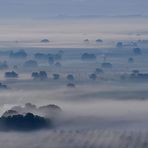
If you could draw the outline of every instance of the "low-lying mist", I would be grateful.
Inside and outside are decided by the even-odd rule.
[[[113,148],[125,147],[134,148],[148,147],[147,139],[148,135],[147,131],[148,119],[148,79],[147,58],[148,54],[147,49],[147,21],[143,18],[127,18],[123,19],[115,18],[110,19],[100,18],[100,20],[93,19],[89,20],[62,20],[59,21],[55,20],[35,23],[34,21],[26,22],[15,22],[0,24],[0,47],[1,45],[0,54],[1,59],[0,64],[0,143],[0,147],[5,148],[45,148],[49,147],[54,148]]]
[[[62,116],[57,120],[59,120],[57,128],[70,128],[70,127],[75,129],[79,127],[80,129],[87,128],[104,128],[104,126],[109,128],[117,128],[122,127],[126,129],[130,124],[141,124],[141,122],[147,124],[147,111],[148,113],[147,104],[147,94],[145,89],[145,94],[141,87],[137,93],[138,88],[133,86],[131,90],[127,89],[127,85],[120,87],[114,86],[113,84],[107,85],[103,84],[95,85],[97,87],[93,88],[91,84],[86,86],[87,85],[78,86],[75,88],[68,88],[62,86],[56,89],[52,89],[48,90],[46,87],[39,90],[37,86],[37,90],[22,90],[24,89],[16,90],[12,90],[2,91],[0,95],[1,101],[1,115],[6,111],[10,109],[14,106],[22,106],[29,102],[36,105],[36,106],[40,106],[50,104],[55,104],[61,107],[62,111]],[[136,126],[136,128],[141,128],[141,126]],[[138,95],[141,89],[141,95]],[[114,127],[113,124],[117,125]],[[37,84],[40,85],[40,82]]]

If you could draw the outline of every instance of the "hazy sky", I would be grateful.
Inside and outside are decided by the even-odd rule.
[[[0,0],[0,17],[2,18],[17,17],[22,18],[20,17],[33,18],[47,18],[51,16],[66,15],[72,16],[91,15],[136,15],[138,14],[143,15],[147,15],[148,13],[148,0]]]

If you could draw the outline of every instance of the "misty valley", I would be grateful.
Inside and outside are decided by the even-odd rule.
[[[100,147],[104,148],[133,147],[148,147],[147,138],[148,134],[147,130],[148,120],[147,116],[148,110],[147,104],[148,102],[148,81],[147,56],[148,56],[146,40],[139,40],[135,41],[116,41],[111,44],[110,48],[106,47],[90,48],[63,48],[37,47],[7,48],[1,48],[0,53],[0,102],[1,106],[0,111],[1,115],[0,120],[0,144],[4,148],[14,147],[16,148],[22,146],[29,148],[45,148],[49,146],[52,148],[63,148],[67,147],[76,148],[89,147],[96,148]],[[42,45],[50,44],[49,39],[44,39],[39,43]],[[90,44],[88,39],[81,40],[84,45]],[[96,44],[104,44],[103,40],[96,39]]]
[[[148,45],[148,20],[144,17],[132,17],[111,17],[63,19],[24,19],[4,20],[0,22],[0,148],[95,148],[148,148],[148,143],[147,139],[148,135],[148,74],[147,59],[148,53],[147,49]]]
[[[148,148],[148,0],[0,0],[0,148]]]

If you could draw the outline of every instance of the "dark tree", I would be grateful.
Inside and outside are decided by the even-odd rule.
[[[16,52],[11,51],[9,55],[10,58],[26,58],[27,57],[27,53],[23,50],[20,50]]]
[[[13,72],[5,72],[5,77],[8,78],[18,78],[18,74],[16,72],[12,71]]]
[[[47,39],[43,39],[42,41],[41,39],[41,43],[47,43],[51,42]]]
[[[128,60],[128,63],[133,63],[134,61],[134,60],[131,56]]]
[[[95,73],[98,74],[103,74],[104,73],[103,69],[99,68],[96,68]]]
[[[123,43],[122,42],[118,42],[116,45],[117,48],[122,48],[123,47]]]
[[[75,88],[75,84],[73,83],[69,83],[68,82],[67,87],[74,88]]]
[[[74,80],[74,76],[72,74],[68,74],[67,76],[67,80],[72,81]]]
[[[54,80],[58,80],[60,77],[60,75],[58,74],[53,74],[53,78]]]
[[[112,68],[112,64],[108,62],[105,62],[101,64],[101,67],[104,68]]]
[[[95,80],[97,79],[97,75],[93,73],[89,76],[90,79]]]
[[[142,50],[139,48],[134,48],[133,51],[135,55],[141,55],[142,54]]]
[[[43,117],[39,117],[41,116],[33,115],[32,113],[28,113],[24,115],[17,114],[19,115],[7,116],[8,117],[2,116],[0,119],[0,130],[3,131],[15,130],[22,131],[27,131],[38,130],[44,128],[51,128],[51,121],[50,119],[46,119]]]
[[[82,53],[81,59],[84,60],[95,60],[96,59],[96,55],[94,54],[88,53],[84,53],[83,55]]]

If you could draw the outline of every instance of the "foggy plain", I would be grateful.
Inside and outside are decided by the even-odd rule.
[[[50,146],[54,148],[75,147],[105,147],[119,147],[123,146],[134,147],[139,144],[142,147],[147,146],[147,127],[148,121],[147,117],[148,109],[148,86],[147,79],[130,79],[129,77],[133,70],[138,70],[142,73],[148,73],[147,64],[147,53],[148,20],[142,17],[127,18],[109,17],[110,18],[90,19],[72,19],[58,20],[54,19],[50,21],[45,20],[40,21],[26,20],[11,21],[4,20],[0,25],[0,51],[8,51],[8,54],[1,54],[1,62],[6,61],[9,67],[1,70],[0,77],[1,83],[7,85],[8,89],[0,91],[0,111],[1,115],[6,111],[10,109],[14,106],[23,106],[28,102],[38,106],[51,104],[55,104],[62,108],[62,113],[56,122],[54,128],[47,130],[42,130],[31,132],[19,132],[15,131],[7,132],[1,132],[0,137],[0,145],[4,148],[15,148],[19,147],[36,148],[45,148]],[[62,58],[57,60],[61,65],[59,67],[49,63],[48,59],[35,59],[34,55],[37,53],[52,54],[58,53],[62,50]],[[29,55],[25,58],[10,58],[9,51],[16,52],[23,49]],[[31,74],[40,71],[46,71],[48,75],[48,79],[44,80],[34,80]],[[22,65],[29,60],[36,60],[39,66],[29,68]],[[83,60],[81,56],[85,53],[96,54],[96,59],[90,60]],[[19,78],[5,78],[5,72],[14,71],[19,74]],[[95,72],[97,67],[103,69],[103,74],[98,74],[95,80],[88,77]],[[132,49],[137,48],[142,49],[142,54],[136,56]],[[112,68],[106,68],[102,67],[102,62],[108,62],[112,64]],[[65,77],[69,74],[74,75],[74,80],[69,80]],[[60,79],[56,80],[53,79],[53,74],[60,74]],[[122,47],[117,47],[117,42],[122,42],[127,45]],[[68,87],[67,83],[73,83],[76,87]],[[49,39],[48,43],[39,42],[43,39]],[[131,57],[135,60],[131,63],[127,60]],[[103,42],[96,42],[97,38],[103,40]],[[139,143],[135,140],[140,137]],[[122,79],[123,75],[128,78]]]

